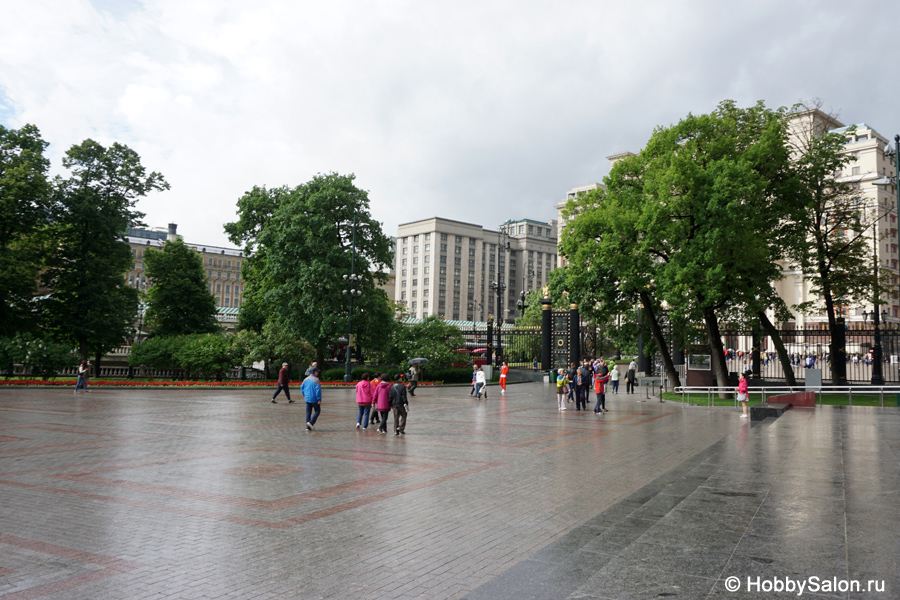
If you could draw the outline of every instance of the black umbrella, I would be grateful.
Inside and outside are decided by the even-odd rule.
[[[423,358],[419,357],[421,358],[414,358],[409,360],[407,363],[411,365],[416,364],[420,364],[429,362],[428,358]]]

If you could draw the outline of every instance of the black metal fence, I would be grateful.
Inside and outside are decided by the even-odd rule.
[[[497,355],[508,362],[510,369],[521,369],[532,370],[539,367],[541,356],[541,327],[517,327],[511,324],[504,324],[501,330],[495,323],[489,333],[487,324],[476,323],[472,325],[458,327],[465,341],[464,346],[454,350],[460,357],[455,364],[459,365],[472,363],[485,364],[489,361],[493,364],[497,364]]]
[[[805,381],[809,369],[821,370],[823,383],[832,380],[832,357],[830,352],[831,330],[821,328],[801,329],[780,329],[779,334],[788,354],[795,379],[799,382]],[[867,328],[849,328],[845,330],[845,355],[847,382],[851,384],[864,384],[872,382],[873,369],[872,350],[875,345],[876,330],[871,326]],[[726,364],[729,372],[739,373],[752,369],[752,352],[754,345],[754,337],[751,331],[724,330],[721,335],[726,352]],[[900,329],[892,325],[879,329],[882,352],[882,376],[885,384],[900,383]],[[785,374],[771,336],[759,335],[760,378],[770,381],[785,381]],[[661,359],[657,354],[651,362],[654,374],[663,374]],[[698,335],[698,342],[703,343],[707,338]]]

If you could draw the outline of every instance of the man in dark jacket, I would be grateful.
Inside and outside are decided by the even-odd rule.
[[[272,398],[272,403],[278,403],[275,399],[282,390],[283,390],[288,401],[288,403],[293,403],[294,401],[290,399],[289,382],[290,378],[288,366],[288,363],[284,362],[279,372],[276,390]]]
[[[395,375],[395,382],[389,391],[389,400],[393,414],[395,429],[395,435],[405,435],[405,428],[407,417],[408,405],[407,388],[402,382],[402,374]]]

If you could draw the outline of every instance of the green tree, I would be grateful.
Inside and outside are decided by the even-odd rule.
[[[134,262],[123,234],[130,226],[136,224],[143,215],[134,209],[137,200],[153,191],[168,189],[168,185],[159,173],[147,173],[136,152],[116,142],[108,149],[89,139],[66,152],[63,165],[72,172],[68,178],[57,177],[54,182],[52,216],[54,224],[53,253],[42,279],[52,292],[45,304],[48,327],[62,340],[76,345],[83,359],[95,354],[95,367],[99,373],[101,355],[122,343],[128,333],[137,309],[138,291],[127,286],[124,277]]]
[[[460,330],[436,315],[432,315],[420,322],[409,324],[402,323],[395,329],[390,361],[400,365],[406,365],[411,358],[425,358],[429,360],[429,366],[448,367],[459,360],[459,354],[453,352],[458,348],[465,346],[465,340]]]
[[[199,333],[214,333],[220,330],[216,320],[216,300],[208,290],[201,256],[186,246],[180,238],[174,241],[167,241],[161,250],[148,248],[144,255],[147,275],[153,282],[147,293],[149,306],[146,317],[152,335],[166,336]]]
[[[0,299],[0,337],[35,327],[37,312],[33,299],[45,257],[47,244],[46,230],[49,223],[50,187],[46,177],[49,164],[43,153],[48,144],[41,139],[38,128],[28,124],[18,130],[8,129],[0,125]]]
[[[14,364],[22,364],[32,377],[39,377],[46,379],[56,375],[65,368],[75,366],[78,361],[72,347],[55,341],[44,336],[21,332],[12,337],[0,338],[0,370],[5,374],[11,374]]]
[[[850,183],[837,180],[834,175],[845,169],[852,157],[845,150],[847,135],[853,133],[854,127],[834,131],[836,120],[818,110],[817,102],[810,106],[797,106],[789,117],[792,125],[791,146],[795,157],[793,168],[802,184],[800,190],[804,210],[793,220],[799,231],[798,242],[788,247],[786,255],[811,284],[810,295],[820,299],[795,307],[802,312],[825,312],[831,332],[838,329],[838,307],[860,298],[869,299],[876,306],[881,303],[880,295],[873,291],[888,284],[889,272],[882,270],[883,281],[876,281],[874,269],[863,266],[873,264],[873,248],[878,242],[877,223],[888,214],[864,200],[863,194]],[[836,336],[831,336],[833,385],[846,385],[846,362],[843,348],[838,346]]]
[[[182,340],[182,336],[171,336],[169,337],[152,337],[132,346],[128,361],[129,365],[133,367],[143,366],[158,370],[175,370],[178,366],[176,355]]]
[[[287,332],[282,325],[275,321],[267,321],[260,332],[247,329],[239,331],[232,339],[232,344],[235,360],[245,366],[255,362],[264,362],[266,375],[268,377],[270,366],[287,362],[293,365],[307,365],[316,357],[315,349],[305,341],[299,340]]]
[[[222,379],[227,371],[234,366],[235,362],[231,340],[222,333],[208,333],[206,334],[195,334],[180,336],[178,345],[175,351],[175,359],[179,367],[188,373],[188,377],[201,378],[199,377]]]
[[[232,242],[243,246],[248,259],[245,263],[245,298],[268,320],[275,320],[292,336],[311,343],[322,361],[328,343],[346,333],[349,299],[341,292],[348,287],[342,277],[353,272],[362,278],[352,287],[363,291],[363,296],[374,293],[376,282],[384,277],[373,272],[393,263],[391,240],[383,233],[380,223],[371,218],[367,193],[354,185],[354,175],[331,174],[315,176],[311,181],[294,188],[283,187],[271,190],[255,187],[238,201],[238,221],[227,224],[225,228]],[[355,258],[350,258],[356,222]]]

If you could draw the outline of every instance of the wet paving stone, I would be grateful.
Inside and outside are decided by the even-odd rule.
[[[882,576],[889,589],[881,597],[900,597],[897,579],[900,534],[894,508],[900,500],[900,418],[892,408],[790,410],[776,421],[747,424],[731,409],[684,408],[673,403],[639,402],[611,393],[605,415],[555,410],[554,390],[541,384],[515,384],[505,397],[476,402],[461,388],[419,388],[404,437],[355,430],[356,406],[350,390],[325,388],[322,415],[313,432],[306,432],[302,405],[272,405],[260,390],[97,390],[75,398],[68,390],[0,390],[0,598],[92,599],[274,598],[725,598],[724,580],[730,576]]]

